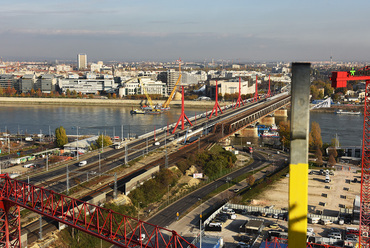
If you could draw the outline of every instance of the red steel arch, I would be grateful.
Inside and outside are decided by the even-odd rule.
[[[0,247],[20,247],[20,222],[19,207],[25,208],[42,215],[65,224],[99,238],[121,247],[140,247],[151,248],[168,247],[175,248],[188,247],[196,248],[174,231],[164,228],[127,216],[117,213],[109,209],[104,208],[45,189],[10,178],[7,174],[0,174]]]

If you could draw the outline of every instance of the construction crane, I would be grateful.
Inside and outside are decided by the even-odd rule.
[[[366,81],[365,93],[364,116],[363,138],[362,141],[362,162],[361,183],[360,206],[360,214],[359,237],[359,242],[360,248],[370,248],[370,180],[370,67],[368,66],[356,71],[353,67],[350,71],[340,71],[332,72],[331,80],[333,88],[347,87],[347,81],[357,81],[359,80]]]
[[[151,113],[155,114],[154,113],[158,114],[161,113],[161,109],[158,109],[153,106],[153,104],[152,100],[150,96],[147,92],[145,87],[144,86],[140,77],[138,77],[138,79],[145,95],[146,96],[149,103],[149,107],[150,107],[149,111],[152,111],[147,113]],[[147,110],[149,109],[145,109],[145,107],[144,106],[144,109]]]
[[[181,71],[181,59],[177,60],[179,63],[179,76],[175,85],[174,86],[174,87],[170,95],[164,104],[162,105],[162,109],[164,110],[168,110],[170,109],[169,105],[172,99],[173,98],[176,91],[177,85],[178,85],[180,81],[182,76]]]

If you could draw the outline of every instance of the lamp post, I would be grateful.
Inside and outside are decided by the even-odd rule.
[[[200,226],[199,224],[200,233],[199,238],[200,236],[200,244],[199,248],[202,248],[202,202],[201,198],[198,198],[198,199],[200,202],[201,211],[200,216]]]
[[[139,222],[139,217],[140,207],[139,209],[140,205],[139,204],[143,203],[142,202],[138,202],[138,214],[138,218],[137,218]]]
[[[99,173],[101,171],[101,167],[100,154],[101,152],[100,151],[98,152],[99,158]]]

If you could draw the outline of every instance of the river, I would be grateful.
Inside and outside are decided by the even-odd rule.
[[[75,135],[77,133],[76,126],[79,126],[79,134],[83,135],[94,134],[105,132],[109,135],[114,135],[121,136],[121,128],[122,124],[125,138],[129,131],[133,135],[139,135],[144,133],[177,121],[181,112],[181,108],[174,108],[160,115],[130,115],[131,107],[103,106],[71,106],[49,105],[24,106],[14,105],[3,105],[0,109],[0,133],[6,129],[13,133],[25,133],[34,134],[38,133],[49,134],[49,126],[52,134],[56,127],[63,126],[66,130],[67,134]],[[343,146],[361,145],[363,122],[363,115],[337,115],[333,113],[315,112],[311,112],[310,117],[310,122],[318,122],[321,127],[323,142],[328,143],[337,135],[340,143]],[[206,109],[193,108],[184,110],[186,114],[189,118],[206,111]],[[241,140],[236,140],[236,144],[244,144],[250,139],[244,138]],[[277,119],[278,122],[285,119]],[[255,139],[249,141],[256,142]],[[207,112],[211,111],[208,107]]]
[[[125,138],[130,131],[131,136],[143,134],[146,131],[151,131],[155,128],[166,126],[168,121],[169,124],[177,122],[181,112],[181,108],[174,108],[160,115],[130,115],[131,107],[103,106],[71,106],[49,105],[24,106],[14,105],[3,105],[0,109],[0,132],[4,132],[7,129],[11,133],[45,134],[49,134],[49,128],[53,134],[56,127],[63,126],[66,130],[67,135],[77,135],[76,127],[79,126],[79,135],[99,134],[103,132],[109,135],[121,136],[122,125]],[[206,111],[206,109],[194,108],[196,109],[185,109],[185,113],[189,118]]]

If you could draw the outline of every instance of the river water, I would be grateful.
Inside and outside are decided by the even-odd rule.
[[[3,105],[0,109],[0,132],[8,130],[12,133],[45,134],[49,134],[49,128],[52,134],[57,127],[62,126],[66,129],[67,135],[76,135],[77,131],[76,127],[78,126],[79,135],[97,134],[103,132],[109,135],[121,136],[122,130],[121,126],[123,126],[123,136],[127,138],[128,132],[133,136],[142,134],[147,131],[152,131],[156,128],[163,127],[169,124],[177,122],[181,112],[181,108],[174,108],[160,115],[130,115],[131,107],[87,106],[68,106],[46,105],[29,106]],[[205,109],[195,108],[197,109],[185,109],[185,114],[190,118],[207,110]]]
[[[131,107],[103,106],[80,106],[38,105],[34,106],[4,105],[0,109],[0,133],[6,129],[13,133],[25,133],[34,134],[38,133],[49,134],[49,126],[52,134],[57,127],[62,126],[66,129],[67,134],[75,135],[77,133],[76,126],[79,126],[79,135],[96,134],[105,132],[109,135],[121,136],[121,126],[123,125],[124,137],[127,137],[129,131],[133,135],[140,135],[147,131],[151,131],[157,128],[165,126],[169,123],[175,123],[178,119],[181,112],[181,108],[174,108],[160,115],[130,115]],[[330,143],[333,138],[337,136],[341,145],[344,146],[361,145],[362,137],[363,119],[363,115],[337,115],[333,113],[311,112],[310,117],[310,122],[314,121],[319,123],[321,127],[323,142]],[[194,108],[196,109],[186,109],[185,112],[189,118],[206,111],[211,111],[206,109]],[[235,140],[236,144],[243,144],[250,140],[245,138],[242,140]],[[276,119],[277,123],[285,119]],[[252,139],[251,142],[256,142],[256,139]],[[261,139],[257,142],[261,143]]]

